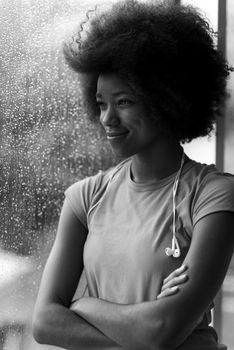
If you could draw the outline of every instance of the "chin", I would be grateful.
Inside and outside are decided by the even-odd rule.
[[[121,158],[128,158],[132,156],[138,152],[136,152],[132,151],[126,148],[124,149],[116,148],[112,147],[113,153],[114,153],[116,157]]]

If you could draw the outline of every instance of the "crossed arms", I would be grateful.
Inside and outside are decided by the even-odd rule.
[[[111,303],[104,300],[89,297],[78,300],[70,311],[70,304],[83,269],[83,248],[87,234],[86,230],[74,215],[68,203],[65,201],[61,215],[56,239],[45,268],[35,309],[33,325],[34,335],[37,341],[66,348],[71,350],[86,349],[132,349],[136,350],[142,349],[172,350],[184,342],[188,335],[192,332],[201,316],[207,308],[219,289],[225,276],[232,254],[234,246],[234,213],[226,212],[221,212],[209,215],[199,221],[194,228],[193,237],[189,251],[184,262],[187,269],[188,281],[173,289],[170,288],[184,281],[182,269],[169,276],[164,282],[161,293],[152,301],[129,305]]]

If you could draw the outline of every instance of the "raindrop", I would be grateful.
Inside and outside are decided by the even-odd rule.
[[[2,302],[0,321],[5,313],[10,317],[7,334],[24,335],[25,326],[28,327],[42,269],[54,238],[59,215],[64,198],[64,191],[71,184],[79,180],[113,164],[113,155],[97,126],[91,124],[83,110],[80,94],[80,83],[77,76],[65,63],[61,48],[62,43],[78,25],[88,7],[87,1],[67,0],[1,0],[0,5],[0,149],[0,210],[1,214],[0,229],[0,258],[8,256],[6,268],[14,268],[14,280],[6,274],[0,276],[5,282],[0,285],[7,297]]]

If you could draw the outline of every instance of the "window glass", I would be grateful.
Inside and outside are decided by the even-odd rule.
[[[42,270],[53,240],[64,195],[64,190],[72,183],[101,169],[109,167],[113,162],[113,156],[97,124],[91,124],[81,108],[80,86],[76,74],[65,64],[61,47],[64,40],[75,26],[79,30],[79,23],[86,18],[86,9],[94,9],[93,2],[72,0],[1,0],[0,5],[0,123],[0,205],[1,209],[0,238],[0,349],[9,350],[34,350],[42,348],[32,340],[30,326],[33,307]]]

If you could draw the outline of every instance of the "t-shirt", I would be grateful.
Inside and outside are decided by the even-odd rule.
[[[176,197],[176,237],[180,245],[181,253],[180,258],[169,258],[165,253],[165,247],[171,247],[173,214],[172,191],[176,173],[156,182],[148,184],[133,182],[131,178],[131,160],[127,159],[116,167],[106,172],[99,172],[96,176],[89,177],[72,185],[65,193],[75,214],[88,231],[86,242],[84,248],[84,265],[89,295],[122,304],[130,304],[155,300],[161,289],[163,279],[183,263],[189,248],[193,233],[193,228],[200,219],[209,214],[220,211],[234,211],[234,176],[218,172],[214,165],[209,166],[190,160],[183,166]],[[199,349],[199,337],[211,347],[202,347],[202,349],[216,349],[213,329],[209,328],[210,318],[210,310],[208,310],[197,328],[180,349],[188,349]]]

